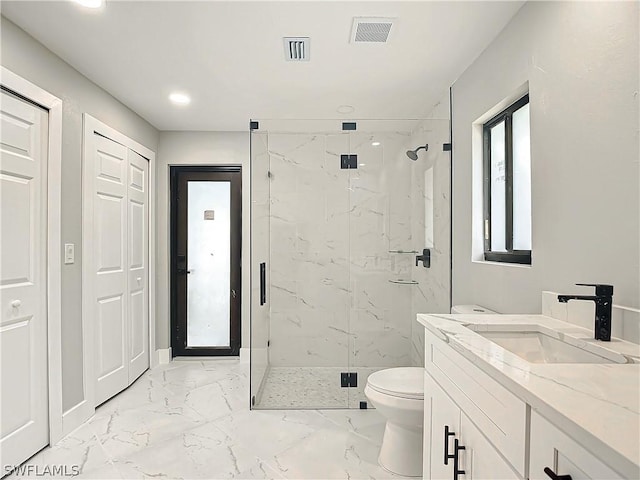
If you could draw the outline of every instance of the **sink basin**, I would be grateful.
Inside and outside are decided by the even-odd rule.
[[[622,355],[581,339],[570,337],[536,325],[532,326],[522,326],[517,327],[513,325],[472,325],[468,327],[485,338],[531,363],[547,363],[551,364],[566,363],[598,364],[605,363],[627,363],[627,359]]]

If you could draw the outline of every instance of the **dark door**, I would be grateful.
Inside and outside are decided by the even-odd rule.
[[[195,355],[238,355],[240,346],[241,276],[241,166],[217,166],[213,167],[171,167],[171,304],[172,356]]]

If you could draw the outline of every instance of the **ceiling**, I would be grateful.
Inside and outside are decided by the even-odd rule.
[[[91,11],[69,1],[2,1],[2,14],[160,130],[203,130],[226,131],[248,130],[248,119],[283,118],[291,119],[364,118],[420,118],[428,114],[456,79],[498,34],[522,5],[520,1],[431,2],[427,1],[284,1],[108,1],[101,11]],[[386,44],[350,43],[351,26],[355,16],[396,17],[389,40]],[[311,38],[310,62],[285,62],[283,36],[307,36]],[[192,97],[191,105],[177,108],[166,99],[173,90],[187,91]],[[336,112],[339,105],[352,105],[356,111],[347,115]]]

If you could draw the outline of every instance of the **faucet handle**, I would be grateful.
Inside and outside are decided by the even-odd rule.
[[[599,295],[606,296],[613,296],[613,289],[614,289],[613,285],[605,284],[599,284],[581,283],[577,283],[576,286],[591,286],[595,287],[595,294],[601,296]]]

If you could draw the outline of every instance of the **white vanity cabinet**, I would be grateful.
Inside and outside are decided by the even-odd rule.
[[[548,480],[555,479],[588,480],[640,479],[640,469],[634,458],[633,447],[637,442],[637,416],[629,415],[629,428],[622,428],[622,438],[629,438],[630,449],[616,439],[616,449],[629,452],[616,461],[612,443],[599,441],[600,437],[581,437],[581,427],[571,423],[568,417],[546,403],[547,395],[556,395],[555,386],[571,395],[574,391],[564,378],[554,383],[552,368],[534,370],[502,353],[501,349],[490,344],[471,341],[461,333],[462,341],[456,337],[456,324],[425,330],[424,437],[423,476],[425,480],[451,479],[456,480]],[[629,386],[619,387],[622,394],[634,395],[638,371],[633,364],[630,369],[615,371]],[[495,372],[479,366],[474,357],[480,362],[496,365]],[[544,395],[536,397],[528,389],[530,384],[537,387]],[[608,375],[608,370],[594,369],[592,375]],[[630,405],[619,409],[623,414],[638,407]],[[612,413],[604,409],[602,416],[611,419]],[[547,420],[557,418],[557,422]]]
[[[612,470],[575,441],[536,412],[532,410],[531,417],[530,444],[530,480],[548,480],[552,478],[543,471],[548,468],[558,476],[570,475],[572,480],[612,480],[621,478],[619,474]]]
[[[425,452],[423,474],[424,479],[443,480],[488,480],[515,480],[520,478],[467,416],[429,375],[425,372],[425,437],[425,445],[429,444],[429,452]]]

